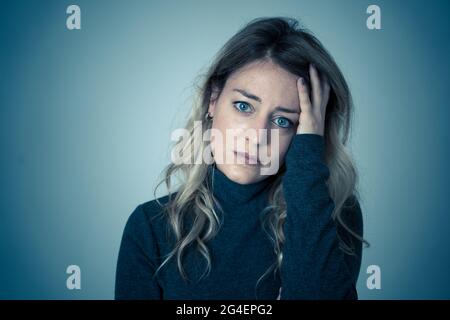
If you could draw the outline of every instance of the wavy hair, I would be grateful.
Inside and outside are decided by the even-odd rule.
[[[288,17],[264,17],[252,20],[237,32],[219,51],[214,58],[212,64],[197,85],[197,89],[192,109],[185,127],[190,133],[189,138],[176,142],[174,148],[178,148],[187,157],[203,155],[208,149],[208,142],[202,139],[203,132],[195,129],[196,122],[201,120],[202,128],[210,129],[212,121],[205,119],[209,104],[220,95],[229,76],[235,71],[251,62],[258,60],[269,59],[281,67],[296,75],[303,77],[310,88],[308,68],[310,63],[314,63],[320,74],[326,76],[329,81],[331,90],[325,116],[325,161],[330,171],[330,176],[327,182],[329,193],[335,204],[332,218],[357,240],[368,244],[361,236],[347,226],[341,214],[345,202],[349,197],[359,198],[357,187],[357,171],[350,154],[346,148],[352,119],[353,105],[351,94],[345,79],[334,60],[316,37],[305,28],[301,27],[296,19]],[[213,196],[211,187],[208,183],[208,169],[211,164],[204,163],[196,164],[190,159],[181,163],[170,163],[163,172],[164,176],[155,188],[155,192],[161,184],[165,183],[168,191],[169,201],[165,204],[158,203],[165,209],[161,212],[166,216],[170,229],[176,240],[172,249],[158,268],[155,274],[172,258],[176,259],[179,271],[183,278],[188,279],[183,267],[183,255],[188,247],[195,246],[198,251],[207,261],[207,266],[202,276],[209,273],[211,268],[211,260],[207,244],[217,233],[220,227],[220,219],[213,205],[220,209],[220,205]],[[269,190],[269,204],[265,209],[263,227],[273,244],[276,258],[273,264],[259,279],[254,290],[256,290],[259,282],[271,269],[275,271],[280,268],[283,260],[282,250],[284,241],[283,225],[286,218],[286,205],[281,185],[281,178],[286,169],[284,164],[278,172]],[[354,254],[354,245],[340,237],[340,247],[346,254]],[[173,191],[172,181],[175,176],[181,176],[182,183]],[[195,139],[200,139],[201,144],[192,155]],[[193,223],[186,228],[185,219],[188,215]]]

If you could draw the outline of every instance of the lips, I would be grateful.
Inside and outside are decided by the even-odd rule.
[[[239,152],[235,151],[235,153],[237,156],[245,159],[245,164],[252,165],[259,165],[260,163],[257,157],[253,156],[252,157],[249,153],[243,152]]]

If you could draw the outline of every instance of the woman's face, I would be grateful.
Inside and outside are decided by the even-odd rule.
[[[277,173],[284,161],[284,157],[297,128],[300,110],[298,92],[296,81],[298,77],[270,61],[259,60],[247,65],[230,75],[218,99],[211,99],[209,111],[213,118],[211,137],[211,147],[217,167],[230,179],[241,184],[247,184],[257,182]]]

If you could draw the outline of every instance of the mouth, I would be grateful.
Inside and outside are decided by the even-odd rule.
[[[235,155],[239,158],[240,158],[244,160],[244,162],[243,164],[251,166],[257,166],[261,165],[261,164],[258,158],[249,154],[245,152],[240,152],[234,151]],[[241,164],[240,162],[239,164]]]

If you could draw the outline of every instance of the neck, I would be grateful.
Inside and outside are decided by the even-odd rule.
[[[241,184],[230,179],[214,164],[209,167],[209,177],[214,196],[218,199],[221,204],[227,203],[234,204],[245,204],[252,201],[264,199],[267,196],[269,187],[273,181],[272,176],[269,176],[263,180],[248,184]]]

